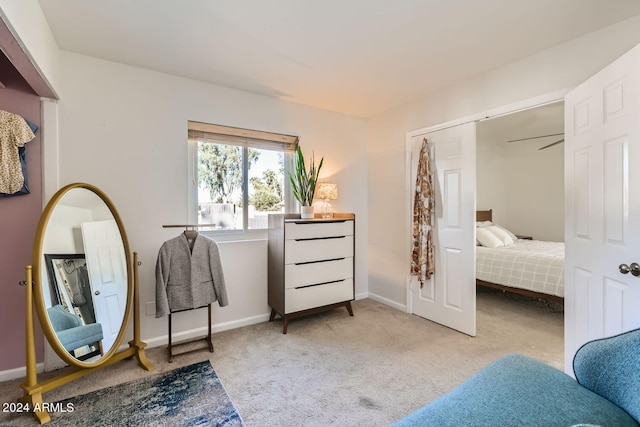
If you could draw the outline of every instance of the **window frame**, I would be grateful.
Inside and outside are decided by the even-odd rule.
[[[297,208],[297,202],[294,197],[288,177],[294,166],[295,158],[294,153],[300,139],[296,136],[198,122],[188,121],[188,135],[187,139],[188,161],[188,216],[191,224],[198,224],[198,189],[199,185],[198,168],[198,141],[242,147],[242,206],[243,220],[242,229],[208,229],[204,227],[200,230],[201,234],[213,236],[217,239],[227,237],[233,238],[235,236],[264,238],[268,229],[249,229],[249,219],[248,215],[249,207],[249,167],[248,156],[249,148],[282,152],[284,156],[283,166],[284,170],[283,189],[285,208],[285,212],[295,212]]]

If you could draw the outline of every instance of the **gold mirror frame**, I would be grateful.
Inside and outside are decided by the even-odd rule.
[[[88,184],[80,183],[75,183],[62,188],[53,197],[47,205],[40,219],[35,238],[32,256],[33,274],[35,281],[34,294],[36,311],[44,334],[49,344],[60,358],[69,365],[87,368],[94,368],[106,362],[119,348],[126,333],[130,318],[133,299],[133,275],[130,267],[132,264],[130,247],[123,223],[115,207],[109,198],[99,189]],[[125,308],[118,335],[110,349],[97,360],[90,362],[84,362],[74,357],[64,348],[52,326],[47,310],[44,294],[47,290],[42,279],[46,273],[46,267],[44,263],[44,253],[43,249],[51,217],[54,211],[65,196],[75,189],[85,189],[90,191],[102,200],[112,215],[118,227],[123,245],[127,269],[127,294]]]
[[[149,371],[154,369],[144,353],[146,344],[140,340],[139,307],[138,274],[138,264],[137,253],[131,252],[126,232],[121,218],[114,205],[104,192],[92,185],[84,183],[74,183],[61,188],[48,203],[40,219],[36,233],[32,255],[33,268],[30,264],[25,268],[26,304],[26,357],[27,379],[20,387],[25,391],[21,401],[27,403],[40,423],[43,424],[51,420],[43,404],[42,394],[103,367],[136,355],[139,364],[142,368]],[[125,311],[118,335],[110,349],[99,359],[92,362],[81,361],[71,355],[62,345],[53,329],[46,308],[42,279],[42,275],[46,270],[44,266],[43,245],[50,217],[62,198],[71,190],[77,188],[88,189],[103,201],[113,216],[119,229],[125,251],[127,278],[127,295]],[[69,371],[38,384],[36,367],[34,321],[33,310],[34,304],[45,337],[58,356],[72,367]],[[126,333],[131,317],[133,317],[133,340],[129,341],[129,348],[118,351]]]

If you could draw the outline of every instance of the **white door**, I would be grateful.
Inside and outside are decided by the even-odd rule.
[[[112,346],[121,328],[126,306],[128,285],[127,276],[126,259],[119,230],[114,220],[88,222],[82,223],[82,231],[86,262],[92,291],[96,321],[102,325],[104,337],[102,343],[104,353],[108,352]]]
[[[472,336],[476,335],[475,247],[475,229],[476,127],[475,123],[469,123],[415,137],[417,144],[412,144],[411,175],[414,189],[418,156],[423,136],[431,143],[431,158],[435,166],[434,175],[434,185],[436,189],[434,242],[435,248],[435,275],[421,288],[414,278],[410,286],[410,311],[415,314]]]
[[[619,265],[640,263],[640,44],[568,94],[565,99],[565,210],[566,275],[565,286],[565,370],[572,373],[572,359],[579,346],[590,340],[640,327],[640,278],[629,273],[621,274]]]

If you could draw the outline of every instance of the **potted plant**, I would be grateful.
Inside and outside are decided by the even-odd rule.
[[[296,158],[295,173],[289,173],[289,177],[292,185],[294,196],[301,206],[301,218],[313,218],[314,214],[312,204],[318,178],[323,162],[322,157],[317,168],[315,166],[314,154],[312,154],[309,165],[309,169],[307,170],[304,157],[300,146],[296,146]]]

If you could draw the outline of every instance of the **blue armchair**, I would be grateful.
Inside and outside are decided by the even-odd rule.
[[[589,342],[580,348],[574,357],[573,368],[577,380],[554,368],[522,355],[512,354],[502,357],[477,373],[452,391],[395,423],[393,427],[442,426],[526,426],[565,427],[581,425],[600,426],[638,426],[640,422],[640,329],[614,336]]]
[[[86,345],[90,345],[99,342],[103,339],[103,331],[101,323],[94,323],[83,325],[79,317],[68,312],[63,306],[58,304],[48,308],[47,310],[51,324],[59,340],[64,348],[71,353],[75,350]]]

